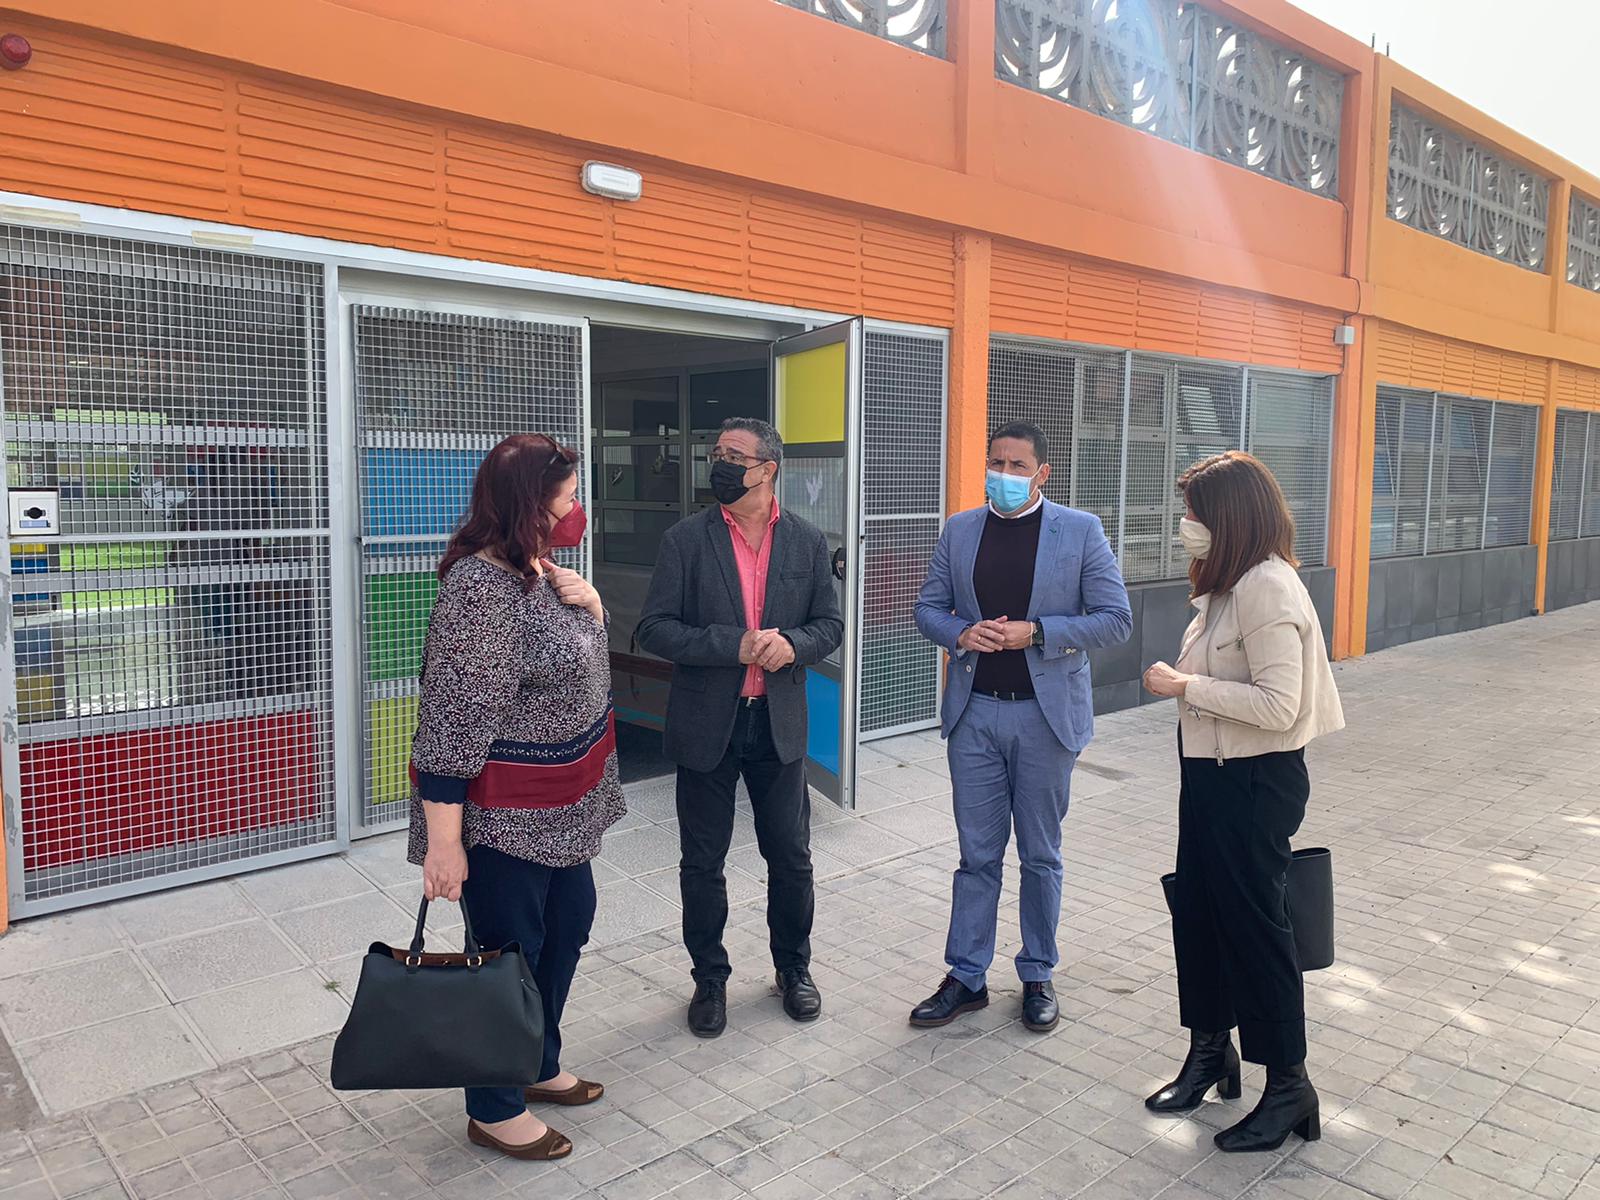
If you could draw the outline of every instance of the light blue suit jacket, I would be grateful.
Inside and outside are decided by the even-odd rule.
[[[1050,727],[1066,749],[1079,752],[1089,743],[1093,732],[1093,698],[1088,649],[1125,643],[1132,634],[1132,613],[1123,579],[1098,517],[1045,500],[1028,620],[1043,626],[1045,646],[1026,649],[1037,700]],[[965,629],[982,619],[973,574],[989,510],[987,506],[953,515],[943,532],[916,605],[916,622],[923,635],[952,654],[942,711],[942,735],[948,738],[965,711],[971,696],[976,653],[960,649],[956,643]]]

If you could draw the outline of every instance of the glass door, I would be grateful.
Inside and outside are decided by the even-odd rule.
[[[832,656],[807,671],[807,697],[809,709],[808,776],[810,784],[843,808],[854,808],[855,761],[862,554],[865,538],[861,501],[861,392],[863,320],[854,319],[773,343],[774,422],[785,444],[785,461],[779,475],[779,506],[817,526],[827,538],[844,625],[844,640]]]

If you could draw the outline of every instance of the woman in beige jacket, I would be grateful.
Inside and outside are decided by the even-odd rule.
[[[1307,1076],[1303,985],[1285,900],[1291,841],[1304,816],[1310,789],[1303,748],[1314,738],[1343,728],[1343,717],[1315,608],[1295,568],[1293,520],[1279,486],[1267,467],[1247,454],[1230,451],[1193,465],[1178,481],[1189,509],[1180,526],[1198,613],[1185,634],[1176,667],[1158,661],[1144,676],[1147,691],[1179,702],[1181,787],[1173,926],[1181,1022],[1191,1033],[1191,1049],[1177,1078],[1145,1101],[1153,1112],[1185,1112],[1197,1107],[1214,1084],[1228,1100],[1240,1095],[1240,1057],[1267,1067],[1266,1091],[1249,1117],[1214,1137],[1223,1151],[1276,1150],[1292,1130],[1308,1141],[1320,1135],[1318,1097]],[[1240,1030],[1240,1053],[1232,1046],[1232,1027]]]

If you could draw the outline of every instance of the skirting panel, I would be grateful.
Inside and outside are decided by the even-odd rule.
[[[1472,630],[1533,615],[1537,548],[1526,545],[1447,554],[1373,560],[1371,565],[1368,611],[1367,648],[1370,652],[1436,636]]]

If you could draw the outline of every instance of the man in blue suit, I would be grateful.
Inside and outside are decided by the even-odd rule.
[[[938,544],[915,610],[921,634],[952,654],[941,716],[952,780],[961,859],[955,875],[946,957],[949,973],[935,994],[912,1010],[913,1026],[938,1027],[988,1004],[986,975],[994,955],[1004,855],[1014,825],[1021,864],[1020,898],[1022,949],[1015,962],[1024,989],[1022,1020],[1031,1031],[1048,1032],[1060,1019],[1053,983],[1062,888],[1061,827],[1067,812],[1072,768],[1093,734],[1093,703],[1088,649],[1124,643],[1132,633],[1131,608],[1119,568],[1097,517],[1047,501],[1041,492],[1050,474],[1047,437],[1037,427],[1019,422],[1000,427],[991,438],[986,484],[987,506],[952,516]]]

